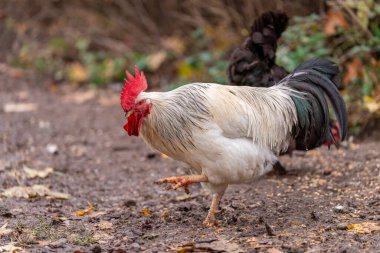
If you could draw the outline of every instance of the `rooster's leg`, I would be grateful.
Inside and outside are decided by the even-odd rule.
[[[222,192],[216,193],[213,197],[211,205],[207,216],[204,222],[203,223],[204,225],[212,227],[217,225],[216,218],[216,213],[218,209],[219,205],[220,202],[224,194],[224,189]]]
[[[188,176],[171,177],[165,178],[157,181],[154,183],[161,184],[165,183],[174,184],[168,188],[171,189],[172,189],[176,190],[181,187],[184,187],[186,193],[189,193],[188,186],[189,185],[193,183],[208,182],[208,180],[207,176],[203,175],[186,175]]]

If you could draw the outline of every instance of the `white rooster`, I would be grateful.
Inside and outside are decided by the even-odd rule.
[[[347,114],[344,102],[337,89],[339,69],[335,64],[327,60],[315,59],[304,63],[273,87],[266,88],[229,86],[210,83],[197,83],[189,84],[168,92],[144,92],[147,88],[147,82],[143,73],[140,74],[136,67],[135,77],[128,73],[121,96],[121,105],[126,114],[127,122],[124,127],[129,135],[141,136],[150,146],[172,158],[186,163],[191,167],[193,175],[170,177],[157,182],[173,184],[173,189],[184,187],[186,191],[189,184],[200,182],[214,194],[210,209],[204,223],[210,226],[216,225],[215,215],[224,192],[228,185],[248,182],[270,171],[278,155],[296,148],[306,150],[320,146],[323,142],[330,143],[335,140],[331,132],[328,100],[330,101],[336,115],[340,131],[339,136],[341,140],[345,139],[347,124]]]

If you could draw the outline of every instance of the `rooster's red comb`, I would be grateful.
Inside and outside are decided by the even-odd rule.
[[[143,72],[139,73],[139,70],[137,66],[135,66],[135,76],[134,76],[127,71],[126,70],[126,75],[129,80],[125,79],[124,80],[124,87],[121,93],[121,105],[124,111],[129,111],[135,103],[135,100],[139,94],[147,89],[147,82]]]

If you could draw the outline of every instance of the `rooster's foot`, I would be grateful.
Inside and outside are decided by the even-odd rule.
[[[215,216],[209,217],[211,216],[207,216],[207,218],[203,221],[203,225],[207,226],[208,227],[214,227],[218,226],[218,224],[216,220]]]
[[[216,215],[219,205],[220,201],[224,194],[224,190],[220,192],[215,194],[213,197],[211,205],[207,216],[204,222],[202,223],[206,226],[210,227],[214,227],[218,225],[216,219]]]
[[[175,190],[179,189],[179,188],[183,187],[186,193],[189,193],[188,185],[193,184],[191,183],[207,182],[208,178],[204,175],[191,175],[187,176],[171,177],[170,177],[159,180],[154,183],[161,184],[167,183],[173,185],[169,185],[167,189],[170,190],[170,189]]]

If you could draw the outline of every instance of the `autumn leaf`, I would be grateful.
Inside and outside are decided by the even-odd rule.
[[[5,236],[13,232],[13,231],[12,229],[8,229],[7,227],[7,223],[6,223],[1,227],[0,228],[0,238],[2,238],[2,236]]]
[[[325,34],[329,35],[333,35],[336,34],[336,29],[337,27],[348,28],[349,26],[348,22],[347,22],[345,17],[343,13],[339,10],[330,9],[327,14],[324,26],[324,30]]]
[[[163,41],[162,43],[165,48],[174,52],[179,55],[183,53],[185,51],[186,47],[185,43],[182,38],[178,37],[168,37],[170,38],[163,39]]]
[[[157,52],[148,56],[147,61],[147,65],[150,70],[153,71],[157,70],[165,60],[167,56],[167,53],[163,50],[161,50]]]
[[[193,69],[191,65],[185,61],[184,61],[180,63],[178,69],[178,74],[181,78],[186,79],[190,79],[191,76],[193,72]]]
[[[151,213],[152,212],[148,209],[143,209],[141,212],[141,214],[145,216],[149,216]]]
[[[113,224],[111,222],[107,221],[101,221],[100,223],[95,225],[95,227],[96,227],[101,230],[107,230],[112,228],[113,226]]]
[[[9,198],[26,198],[26,199],[38,197],[43,197],[59,199],[67,199],[71,196],[68,194],[59,192],[51,191],[47,186],[43,185],[34,185],[32,186],[17,186],[9,188],[5,190],[0,194],[3,196]]]
[[[267,253],[283,253],[283,251],[281,251],[275,248],[269,248],[267,251]]]
[[[380,227],[377,223],[371,222],[362,222],[364,223],[351,224],[347,225],[347,230],[354,233],[361,234],[368,234],[380,231]]]
[[[92,89],[89,89],[85,91],[79,91],[72,93],[71,93],[64,97],[64,99],[66,102],[78,104],[82,104],[95,98],[97,94],[96,90]]]
[[[27,178],[32,179],[37,177],[40,178],[45,178],[49,175],[54,172],[53,168],[49,167],[44,169],[45,170],[35,170],[30,168],[26,166],[24,166],[23,169],[25,173]]]
[[[76,216],[83,216],[89,214],[92,210],[93,212],[94,208],[92,204],[90,203],[88,203],[88,207],[86,209],[77,211],[76,214]]]
[[[15,246],[15,242],[14,244],[13,242],[8,244],[2,245],[0,245],[0,252],[18,252],[23,250],[22,248]]]
[[[24,112],[28,112],[35,111],[37,108],[37,104],[33,103],[6,103],[3,107],[3,111],[7,113]]]
[[[76,83],[76,84],[81,83],[87,80],[89,75],[88,72],[85,67],[81,64],[76,62],[76,63],[71,64],[68,68],[68,77],[71,82]]]
[[[109,240],[113,239],[113,235],[111,235],[103,231],[96,231],[93,238],[95,238],[93,239],[99,242],[97,243],[103,244],[107,243]]]
[[[363,99],[365,107],[369,110],[368,111],[372,113],[378,111],[380,108],[380,102],[379,104],[376,100],[369,96],[364,96]]]
[[[345,85],[347,85],[355,79],[361,76],[363,71],[363,65],[360,59],[356,57],[349,62],[345,64],[346,72],[346,73],[343,78],[342,83]]]

